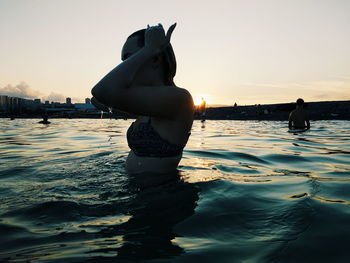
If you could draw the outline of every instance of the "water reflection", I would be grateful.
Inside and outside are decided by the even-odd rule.
[[[180,165],[181,174],[163,176],[147,175],[139,177],[129,177],[125,174],[124,163],[129,149],[125,139],[125,133],[132,120],[56,120],[48,126],[39,125],[36,120],[18,120],[14,122],[6,121],[0,122],[0,221],[0,260],[44,262],[54,260],[58,262],[117,262],[144,261],[148,259],[152,262],[196,262],[204,253],[208,262],[347,262],[346,247],[349,242],[350,233],[348,229],[350,201],[349,185],[350,122],[316,122],[308,133],[295,135],[288,133],[284,122],[224,121],[205,121],[205,128],[200,121],[194,122],[192,133]]]
[[[173,230],[175,225],[189,217],[193,214],[198,200],[198,189],[192,184],[184,182],[180,177],[180,173],[163,175],[145,174],[129,177],[128,183],[127,187],[133,196],[127,205],[127,214],[131,217],[128,221],[121,224],[117,224],[101,231],[98,235],[102,238],[122,237],[122,246],[97,249],[88,253],[117,253],[115,259],[141,260],[165,258],[173,257],[184,252],[182,248],[172,242],[176,235]],[[96,257],[91,261],[98,260]]]

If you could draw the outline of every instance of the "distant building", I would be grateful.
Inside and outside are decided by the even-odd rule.
[[[2,112],[6,112],[8,111],[9,103],[9,97],[4,95],[3,95],[1,96],[0,97],[0,111]]]
[[[39,99],[34,99],[34,103],[37,104],[41,104],[41,100]]]
[[[91,99],[90,98],[86,98],[85,100],[85,104],[91,104]]]
[[[20,105],[21,105],[20,103],[22,99],[15,97],[8,97],[9,99],[8,109],[10,112],[17,113],[20,111]]]
[[[94,105],[85,103],[75,103],[74,106],[77,111],[86,112],[91,111],[95,111],[96,109],[96,107]]]
[[[51,103],[48,101],[49,100],[45,101],[45,105],[49,105]]]
[[[13,113],[17,114],[26,113],[30,113],[35,112],[40,110],[41,108],[40,99],[38,104],[37,101],[15,97],[5,96],[0,96],[0,112],[7,113]]]
[[[66,99],[66,104],[71,104],[71,99],[72,98],[68,97]]]

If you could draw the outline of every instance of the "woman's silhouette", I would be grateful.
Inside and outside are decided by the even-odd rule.
[[[138,115],[137,119],[130,127],[127,133],[128,144],[131,149],[127,159],[126,166],[129,173],[141,173],[145,172],[164,173],[176,170],[177,166],[181,159],[183,150],[189,137],[193,119],[194,106],[191,94],[187,90],[177,87],[173,81],[176,71],[176,59],[170,42],[170,38],[176,24],[172,25],[166,33],[160,23],[156,26],[148,27],[131,34],[127,39],[122,50],[122,62],[104,77],[92,90],[94,104],[102,103],[107,106]]]

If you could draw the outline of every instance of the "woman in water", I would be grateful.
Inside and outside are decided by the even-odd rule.
[[[176,71],[176,59],[170,41],[171,36],[176,24],[170,27],[166,34],[161,24],[134,32],[128,37],[122,49],[122,62],[97,83],[92,90],[93,100],[96,104],[100,103],[110,107],[116,108],[140,116],[131,125],[127,132],[128,145],[131,149],[126,162],[126,170],[131,174],[148,172],[157,173],[166,173],[175,171],[181,159],[183,150],[189,137],[193,119],[194,108],[192,96],[187,90],[177,87],[173,81]]]

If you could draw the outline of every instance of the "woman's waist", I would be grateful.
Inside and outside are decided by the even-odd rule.
[[[162,141],[146,140],[133,140],[129,138],[128,139],[128,144],[131,150],[133,150],[136,155],[142,157],[146,157],[165,158],[177,156],[181,154],[182,154],[184,146],[180,145],[177,145]]]

